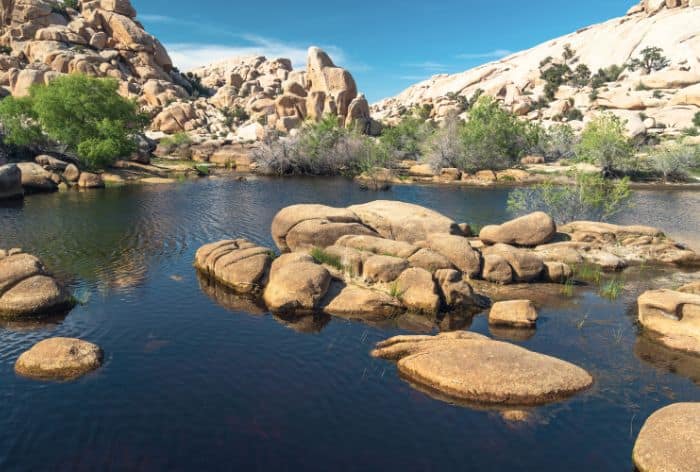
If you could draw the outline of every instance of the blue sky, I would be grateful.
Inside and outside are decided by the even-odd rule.
[[[501,0],[497,2],[481,0],[402,0],[380,0],[350,3],[315,0],[280,1],[276,0],[233,2],[229,0],[131,0],[146,28],[166,45],[177,66],[185,69],[242,54],[258,54],[270,57],[290,57],[296,66],[303,66],[306,50],[310,45],[320,46],[329,52],[337,64],[347,68],[353,73],[359,88],[371,102],[394,95],[410,85],[435,74],[459,72],[578,29],[625,13],[635,0],[588,0],[581,2],[554,0]]]

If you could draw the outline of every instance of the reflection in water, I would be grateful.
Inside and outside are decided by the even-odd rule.
[[[640,359],[647,362],[655,367],[674,374],[680,375],[689,379],[696,384],[700,386],[700,357],[682,352],[669,349],[653,339],[653,335],[643,334],[638,337],[634,347],[635,355]]]
[[[262,301],[258,298],[241,295],[229,288],[217,283],[198,271],[195,271],[200,287],[205,294],[214,300],[220,305],[228,310],[256,315],[266,314],[267,310]]]
[[[467,329],[489,335],[487,316],[450,313],[434,319],[410,313],[390,320],[350,322],[322,315],[291,318],[267,316],[263,306],[200,279],[192,267],[195,249],[208,242],[240,236],[271,248],[270,224],[277,211],[290,204],[317,202],[340,207],[380,198],[419,203],[476,226],[505,221],[508,190],[399,186],[383,193],[364,192],[347,179],[259,179],[247,182],[213,178],[168,186],[110,188],[99,191],[34,195],[21,202],[0,205],[0,247],[20,247],[39,256],[84,302],[64,317],[23,324],[0,323],[0,399],[7,407],[0,419],[0,470],[8,470],[82,470],[284,470],[388,470],[468,469],[473,470],[631,470],[630,451],[643,420],[658,408],[675,401],[699,401],[696,360],[638,339],[634,302],[645,286],[674,285],[700,274],[650,270],[626,273],[625,293],[618,300],[602,300],[596,287],[576,287],[573,297],[560,297],[561,286],[507,287],[494,294],[506,298],[533,298],[542,316],[534,336],[509,340],[532,350],[574,362],[594,374],[595,387],[567,401],[521,411],[482,410],[475,404],[460,409],[417,392],[400,379],[395,368],[368,355],[375,343],[394,335]],[[106,365],[93,375],[70,384],[48,385],[15,377],[12,367],[19,354],[49,335],[77,337],[98,343],[106,352]],[[700,192],[644,192],[635,192],[636,207],[620,217],[626,222],[659,225],[680,241],[698,237]],[[479,431],[465,442],[464,431]]]
[[[490,326],[489,331],[492,336],[503,340],[518,341],[526,341],[533,338],[536,334],[536,329],[532,328],[516,328],[504,326]]]
[[[26,317],[22,319],[7,319],[0,317],[0,328],[15,332],[27,332],[43,330],[48,330],[56,327],[62,323],[71,310],[67,310],[61,313],[55,313],[47,316],[35,317]]]

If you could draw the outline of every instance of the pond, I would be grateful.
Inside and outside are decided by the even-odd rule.
[[[661,406],[680,401],[700,401],[700,360],[661,348],[641,335],[636,325],[636,297],[648,286],[670,286],[697,275],[667,269],[632,271],[625,275],[625,291],[616,301],[601,297],[595,288],[582,288],[542,309],[536,335],[511,342],[576,363],[594,374],[595,387],[566,401],[522,411],[517,422],[506,412],[445,403],[415,389],[398,377],[394,364],[368,356],[375,343],[398,333],[434,332],[447,326],[413,314],[382,324],[317,317],[294,322],[276,317],[201,285],[192,266],[194,252],[204,243],[240,236],[273,248],[269,226],[277,210],[294,203],[315,202],[342,207],[381,198],[413,202],[441,211],[456,220],[481,225],[508,220],[506,209],[508,190],[399,186],[386,193],[363,192],[350,181],[301,179],[237,181],[219,177],[167,186],[138,186],[31,196],[22,204],[0,205],[0,247],[20,247],[41,257],[50,269],[64,281],[82,302],[65,317],[34,323],[1,322],[0,329],[0,470],[252,470],[526,470],[609,471],[632,470],[631,450],[644,420]],[[41,339],[53,336],[78,337],[99,344],[107,355],[103,368],[70,383],[43,383],[17,377],[12,368],[19,354]],[[700,250],[700,191],[636,191],[634,207],[619,218],[623,222],[658,226]],[[483,314],[455,326],[489,335],[487,320]]]

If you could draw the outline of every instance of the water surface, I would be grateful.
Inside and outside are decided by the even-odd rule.
[[[85,302],[66,316],[38,324],[3,322],[0,331],[0,470],[395,470],[631,470],[631,449],[643,421],[655,410],[676,401],[700,401],[700,360],[658,347],[639,334],[635,321],[635,298],[646,286],[672,286],[696,275],[664,270],[628,274],[624,296],[614,302],[603,298],[593,289],[582,289],[543,308],[535,336],[512,342],[577,363],[595,375],[595,387],[564,402],[527,410],[525,422],[507,421],[502,412],[444,403],[418,391],[400,379],[393,364],[367,355],[375,343],[392,335],[460,328],[490,334],[485,318],[434,320],[412,315],[387,323],[375,324],[325,317],[282,320],[213,287],[202,287],[192,267],[193,254],[200,245],[224,238],[241,237],[272,247],[269,226],[276,211],[293,203],[316,202],[339,206],[385,198],[418,203],[441,211],[455,219],[480,225],[509,219],[505,206],[508,190],[401,186],[382,194],[363,192],[349,181],[308,179],[236,181],[215,178],[166,186],[134,187],[31,196],[22,204],[0,205],[0,247],[20,247],[39,256]],[[37,341],[50,336],[74,336],[98,343],[106,352],[105,366],[96,372],[71,383],[41,383],[17,377],[12,370],[17,356]],[[700,191],[637,191],[634,208],[620,217],[623,222],[656,225],[699,249]]]

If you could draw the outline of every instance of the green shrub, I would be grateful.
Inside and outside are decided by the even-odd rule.
[[[665,181],[682,181],[687,180],[691,169],[700,166],[700,147],[676,141],[662,144],[652,151],[649,157],[652,169],[661,175]]]
[[[598,72],[591,77],[591,81],[590,83],[591,87],[595,89],[600,87],[606,83],[611,82],[617,81],[619,77],[624,70],[624,66],[615,65],[611,65],[610,67],[604,68],[599,69]]]
[[[330,254],[323,249],[318,247],[314,247],[310,253],[311,257],[319,264],[325,264],[335,268],[342,271],[343,269],[343,265],[339,256],[334,255]]]
[[[663,93],[659,90],[654,90],[653,95],[652,93],[653,98],[658,99],[664,98],[663,97]]]
[[[565,118],[569,121],[582,121],[584,117],[582,112],[579,109],[575,108],[570,108],[565,115]]]
[[[577,87],[583,87],[589,84],[591,77],[591,72],[588,66],[584,64],[579,64],[573,73],[570,80],[573,85]]]
[[[0,54],[4,54],[9,55],[11,54],[13,50],[12,49],[10,46],[2,45],[4,46],[0,46]]]
[[[495,170],[507,168],[517,164],[524,153],[538,142],[538,130],[528,123],[520,120],[513,114],[502,108],[498,102],[490,97],[483,95],[469,113],[469,118],[460,129],[459,135],[463,152],[457,161],[456,166],[462,170],[470,172],[486,169]]]
[[[663,55],[663,49],[656,47],[646,47],[641,52],[639,57],[632,59],[629,63],[628,67],[633,71],[641,68],[647,75],[653,71],[658,71],[670,66],[670,60]]]
[[[409,115],[404,117],[396,126],[388,127],[384,129],[380,138],[381,142],[389,149],[406,158],[417,158],[422,145],[434,131],[434,126],[417,116],[413,115]]]
[[[693,122],[694,126],[699,127],[700,127],[700,112],[698,112],[694,115]]]
[[[628,207],[631,194],[627,178],[617,181],[610,181],[597,174],[588,174],[577,172],[572,175],[573,181],[571,185],[560,186],[550,181],[528,188],[516,189],[511,192],[508,199],[508,209],[515,214],[525,214],[537,211],[543,211],[549,214],[560,224],[583,219],[588,220],[605,221]]]
[[[581,135],[580,141],[576,149],[576,154],[579,159],[602,167],[604,175],[609,176],[621,171],[623,172],[631,169],[632,164],[633,150],[631,143],[625,134],[625,127],[623,122],[613,114],[602,114],[587,124]]]
[[[551,126],[547,129],[542,131],[539,135],[538,143],[534,148],[530,149],[531,153],[544,156],[547,161],[556,161],[562,159],[570,159],[575,157],[575,147],[577,144],[577,137],[570,125],[564,123]]]
[[[0,120],[5,126],[8,143],[24,146],[34,145],[39,129],[50,139],[59,143],[78,156],[86,167],[99,168],[110,164],[117,158],[127,156],[136,150],[135,134],[143,130],[147,122],[147,117],[140,113],[137,104],[120,96],[118,92],[118,82],[113,79],[95,78],[77,74],[58,77],[47,86],[41,85],[32,86],[28,97],[19,99],[8,97],[0,103]]]

